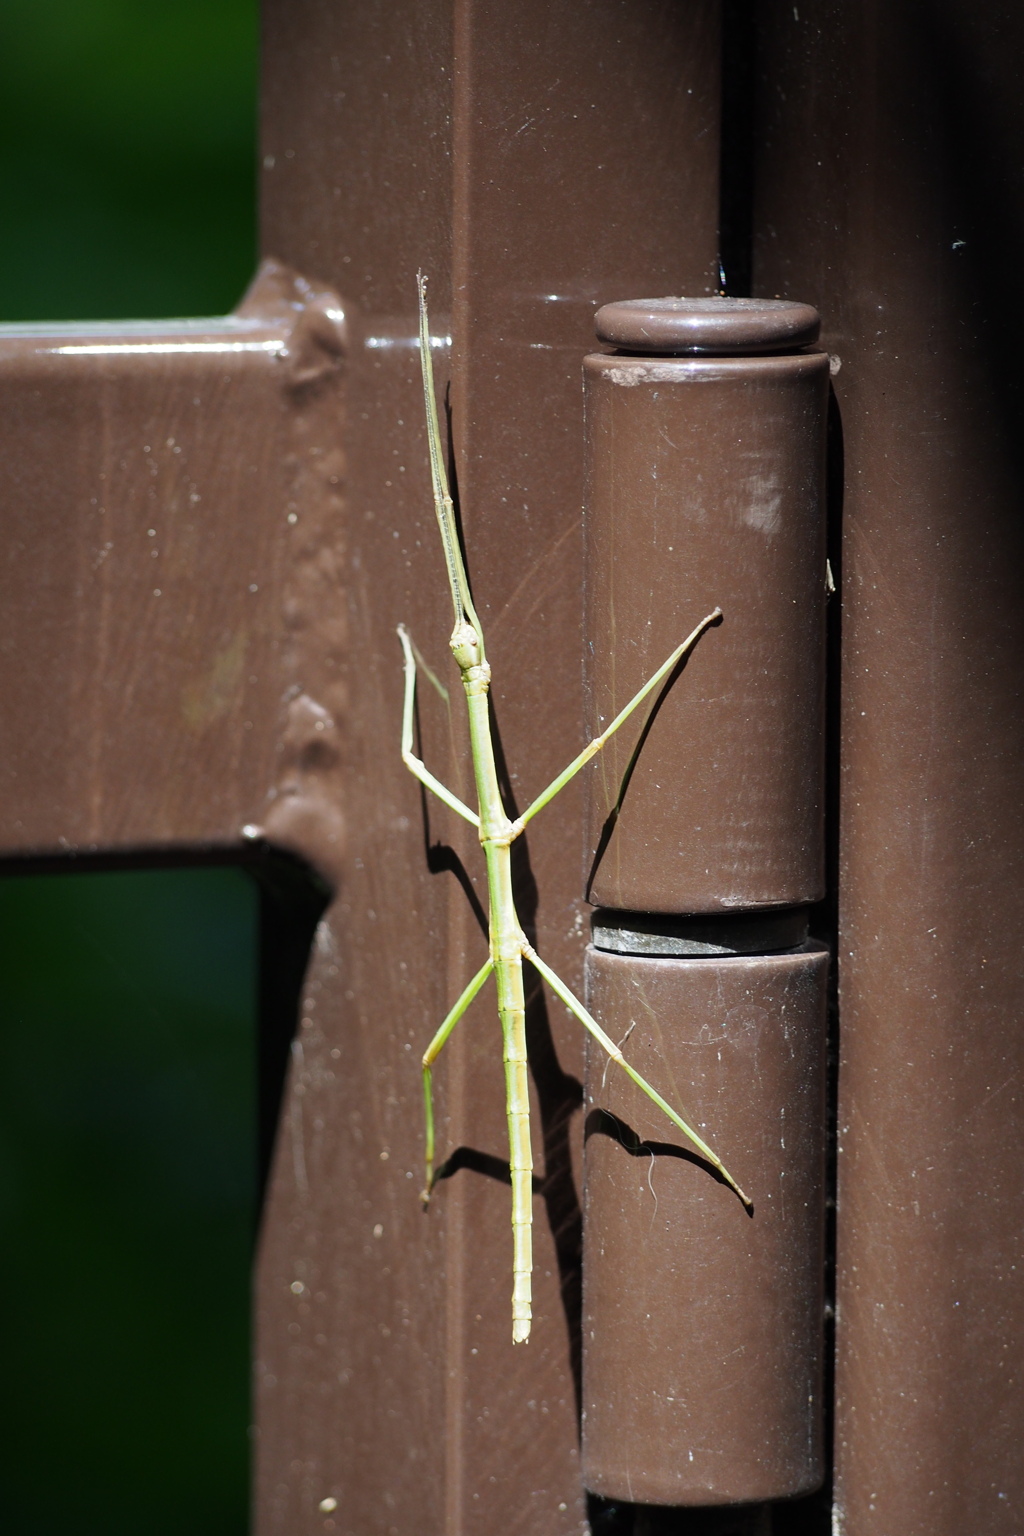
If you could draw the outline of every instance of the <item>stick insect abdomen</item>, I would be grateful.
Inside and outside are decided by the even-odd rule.
[[[500,1021],[502,1030],[512,1197],[513,1261],[513,1343],[524,1342],[529,1337],[532,1315],[531,1292],[532,1255],[532,1150],[530,1136],[524,989],[521,950],[514,959],[497,960],[496,969]]]

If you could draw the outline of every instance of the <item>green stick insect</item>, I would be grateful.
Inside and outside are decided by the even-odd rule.
[[[422,1059],[426,1133],[426,1179],[422,1197],[426,1206],[434,1184],[435,1134],[431,1070],[447,1040],[493,971],[503,1040],[512,1197],[513,1257],[513,1343],[526,1342],[531,1329],[532,1219],[532,1153],[530,1136],[523,961],[528,961],[609,1055],[710,1162],[748,1208],[751,1203],[714,1152],[666,1100],[626,1061],[617,1045],[529,943],[517,917],[511,870],[511,845],[529,823],[598,752],[646,698],[664,681],[710,625],[722,615],[717,608],[700,622],[613,720],[514,821],[508,817],[501,797],[489,721],[488,693],[491,673],[486,657],[483,631],[472,600],[445,471],[434,385],[426,301],[426,277],[418,274],[419,338],[434,503],[455,613],[450,647],[461,674],[466,700],[478,812],[471,809],[429,772],[413,751],[416,662],[410,638],[403,625],[397,630],[404,652],[405,683],[401,749],[403,761],[418,780],[450,808],[477,828],[486,863],[489,904],[489,954],[443,1021]]]

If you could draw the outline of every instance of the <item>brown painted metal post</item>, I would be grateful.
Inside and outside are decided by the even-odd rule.
[[[680,1105],[755,1200],[752,1215],[700,1157],[680,1150],[661,1113],[595,1049],[588,1051],[584,1296],[584,1481],[611,1497],[694,1506],[787,1498],[816,1488],[823,1477],[823,1377],[825,1006],[828,950],[806,941],[807,905],[823,894],[824,607],[825,603],[824,438],[828,357],[802,348],[818,336],[818,315],[806,305],[715,299],[615,303],[598,313],[598,335],[618,350],[587,358],[586,634],[591,732],[603,729],[656,666],[715,604],[723,610],[722,624],[705,632],[646,727],[613,737],[589,786],[592,899],[600,902],[587,959],[587,997],[595,1015],[648,1079]]]
[[[841,1022],[835,1530],[838,1536],[1017,1536],[1024,1506],[1024,1321],[1023,1036],[1024,818],[1021,814],[1024,523],[1021,519],[1020,279],[1023,19],[1020,7],[992,0],[772,3],[762,8],[756,283],[760,292],[794,289],[820,306],[839,369],[835,382],[844,438],[841,854],[839,959]]]
[[[475,907],[480,851],[453,816],[425,800],[397,757],[401,680],[395,625],[404,620],[436,672],[451,683],[445,582],[430,501],[414,340],[416,268],[428,271],[441,391],[450,379],[451,431],[470,573],[487,636],[510,798],[522,806],[583,744],[580,646],[582,423],[579,359],[591,343],[593,309],[622,289],[710,291],[716,273],[718,6],[692,5],[404,0],[341,6],[321,0],[275,0],[267,7],[264,232],[267,249],[339,286],[354,338],[347,373],[346,550],[338,597],[346,628],[344,806],[348,838],[337,893],[309,979],[307,1009],[265,1232],[260,1281],[260,1533],[329,1532],[570,1533],[585,1519],[578,1465],[580,1030],[536,988],[528,999],[537,1169],[535,1327],[528,1347],[511,1349],[509,1192],[499,1044],[492,1002],[481,999],[453,1039],[438,1070],[443,1151],[464,1153],[424,1217],[416,1199],[423,1159],[418,1054],[485,951]],[[577,874],[581,796],[577,786],[531,828],[518,873],[524,916],[549,962],[579,988],[585,939]],[[422,744],[430,766],[455,786],[467,780],[465,747],[436,694],[422,695]]]

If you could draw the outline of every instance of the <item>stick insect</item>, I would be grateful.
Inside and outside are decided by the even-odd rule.
[[[489,720],[488,693],[491,673],[486,657],[483,630],[473,604],[445,470],[434,384],[426,299],[426,277],[418,274],[419,340],[433,496],[455,616],[450,647],[460,671],[466,697],[473,769],[479,810],[475,812],[432,775],[413,750],[417,660],[405,626],[397,629],[404,655],[404,698],[401,750],[403,760],[418,781],[477,829],[486,862],[489,903],[489,954],[453,1006],[421,1058],[426,1129],[424,1205],[428,1204],[436,1176],[432,1068],[450,1035],[492,973],[495,977],[503,1042],[512,1197],[513,1257],[513,1344],[529,1338],[532,1310],[532,1155],[529,1120],[523,962],[527,960],[591,1035],[713,1166],[749,1209],[751,1203],[713,1150],[682,1117],[625,1059],[621,1050],[528,941],[517,916],[511,873],[511,844],[667,677],[721,613],[718,608],[703,618],[599,736],[595,737],[515,821],[508,817],[500,793]]]

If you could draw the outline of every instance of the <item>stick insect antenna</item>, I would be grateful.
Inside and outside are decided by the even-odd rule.
[[[419,318],[419,346],[428,432],[429,455],[434,504],[443,547],[453,604],[456,634],[468,623],[474,629],[479,646],[481,662],[485,659],[482,629],[473,604],[444,463],[434,382],[431,344],[426,299],[427,275],[420,271],[417,275]]]

